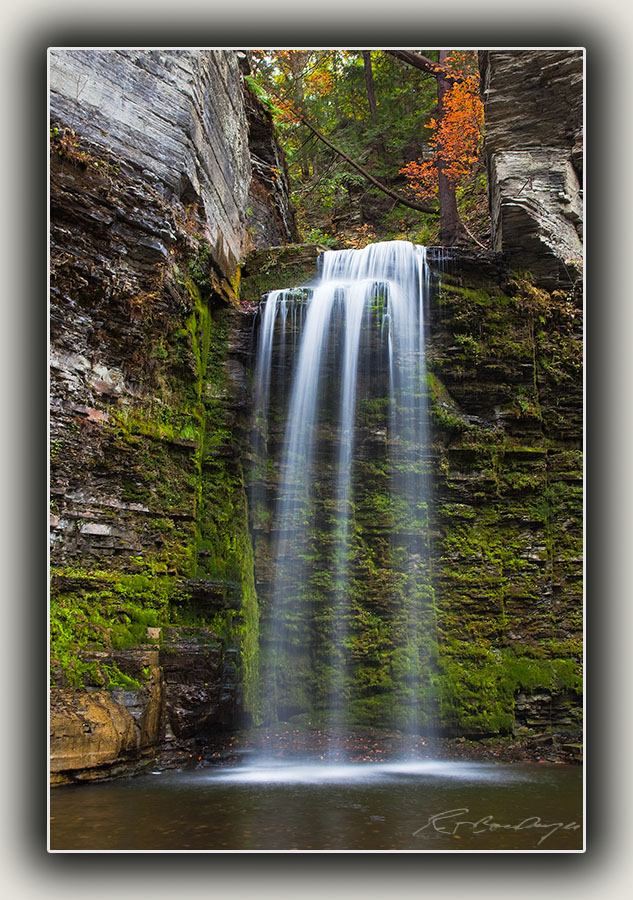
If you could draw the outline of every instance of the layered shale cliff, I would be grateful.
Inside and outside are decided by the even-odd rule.
[[[480,51],[481,85],[485,109],[485,146],[488,168],[493,249],[504,252],[512,267],[530,271],[540,284],[551,289],[569,289],[582,270],[583,208],[583,51],[551,50]]]
[[[269,114],[246,90],[235,51],[57,50],[50,58],[51,174],[51,382],[51,749],[54,778],[96,777],[127,770],[166,737],[176,742],[237,720],[248,705],[257,652],[257,614],[241,460],[243,427],[248,411],[247,359],[250,318],[236,303],[241,260],[251,246],[287,241],[295,236],[284,173]],[[274,164],[276,188],[268,190]]]

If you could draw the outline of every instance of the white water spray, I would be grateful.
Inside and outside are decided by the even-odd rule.
[[[370,245],[362,250],[328,251],[321,256],[319,278],[310,289],[270,292],[262,308],[256,370],[256,412],[261,450],[267,448],[272,372],[278,389],[289,387],[276,497],[272,509],[270,558],[272,591],[264,619],[262,682],[265,717],[270,723],[302,707],[321,706],[327,723],[336,733],[345,734],[354,700],[354,636],[358,629],[358,612],[349,589],[354,573],[354,464],[358,429],[357,412],[368,379],[382,379],[390,402],[386,419],[391,493],[403,519],[397,552],[406,589],[399,601],[397,640],[401,653],[395,688],[407,711],[406,721],[394,721],[392,725],[416,732],[420,723],[420,699],[431,662],[433,617],[428,560],[428,428],[425,347],[430,280],[425,248],[401,240]],[[297,663],[299,654],[312,660],[309,672]],[[319,514],[320,546],[313,535]],[[322,484],[329,472],[329,492]]]

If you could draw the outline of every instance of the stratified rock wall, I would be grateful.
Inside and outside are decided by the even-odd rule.
[[[485,147],[488,165],[493,248],[506,254],[511,267],[531,271],[538,283],[550,289],[570,289],[578,276],[582,257],[583,111],[583,51],[553,50],[481,51],[480,62],[486,126]]]
[[[232,275],[242,254],[251,170],[242,82],[234,51],[145,50],[92,48],[52,50],[50,54],[50,108],[52,121],[58,121],[134,166],[171,204],[185,208],[195,204],[204,223],[203,235],[213,249],[215,260],[226,275]]]
[[[256,96],[252,90],[248,89],[244,92],[249,129],[249,139],[253,174],[249,195],[247,215],[247,237],[249,248],[259,249],[298,241],[298,232],[289,200],[290,189],[288,172],[284,153],[275,135],[272,122],[272,114]]]
[[[434,507],[432,540],[438,621],[441,723],[445,727],[476,731],[514,728],[515,732],[549,730],[576,740],[580,733],[582,713],[583,435],[582,298],[536,288],[527,278],[509,279],[502,269],[480,262],[478,277],[460,255],[444,268],[441,288],[431,311],[428,367],[434,463]]]
[[[251,692],[256,661],[258,619],[242,466],[249,388],[245,366],[252,320],[239,304],[239,261],[252,242],[247,229],[266,221],[259,240],[283,241],[292,221],[284,192],[261,192],[259,206],[249,216],[252,168],[243,80],[235,50],[68,50],[50,52],[51,182],[50,186],[51,454],[51,763],[57,783],[80,778],[101,778],[133,769],[167,737],[174,743],[234,721],[252,707]],[[275,159],[278,149],[270,120],[263,117],[257,128],[256,153]]]

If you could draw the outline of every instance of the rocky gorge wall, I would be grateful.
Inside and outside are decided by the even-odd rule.
[[[478,263],[476,276],[463,257],[447,267],[432,315],[428,362],[435,470],[434,522],[432,539],[438,620],[441,716],[445,725],[465,730],[546,728],[578,741],[581,725],[582,676],[583,418],[582,379],[582,298],[579,293],[547,292],[528,277],[508,277],[506,272]]]
[[[506,51],[480,51],[479,58],[485,113],[485,151],[487,160],[493,249],[504,253],[512,268],[530,271],[538,282],[550,290],[568,290],[582,273],[583,209],[583,50],[510,50]]]
[[[295,232],[285,189],[267,190],[279,154],[269,115],[244,84],[236,53],[223,51],[54,50],[50,56],[50,278],[51,716],[51,764],[54,781],[101,777],[131,770],[166,738],[174,744],[238,720],[247,705],[257,651],[257,614],[241,457],[249,391],[244,363],[249,349],[250,318],[237,303],[241,259],[255,243],[287,241]],[[248,138],[252,122],[259,175],[255,180]],[[276,166],[275,181],[283,186],[286,174]],[[249,205],[255,189],[258,207]]]
[[[269,114],[245,84],[248,54],[225,51],[72,50],[51,51],[50,523],[51,553],[51,762],[53,784],[137,772],[163,748],[188,753],[190,742],[242,723],[257,709],[256,680],[260,619],[269,601],[269,520],[253,499],[253,489],[275,490],[275,454],[262,479],[253,454],[250,427],[256,307],[263,291],[303,283],[312,276],[319,247],[297,246],[284,163]],[[426,704],[447,734],[548,730],[574,741],[579,729],[582,589],[582,302],[564,264],[568,245],[544,240],[545,219],[514,188],[523,168],[554,143],[522,149],[524,136],[503,127],[501,73],[507,54],[489,52],[489,158],[498,254],[462,255],[445,269],[431,309],[428,390],[434,434],[428,463],[436,486],[431,521],[435,666]],[[361,410],[363,438],[354,480],[359,499],[355,533],[354,722],[377,725],[389,722],[397,657],[389,597],[395,573],[387,552],[388,535],[407,527],[389,501],[385,471],[384,405],[378,395]],[[307,692],[294,691],[289,707],[300,716],[318,709],[322,674],[304,655]],[[549,173],[547,190],[557,222],[566,208]],[[509,179],[501,178],[499,161],[523,153]],[[577,138],[568,132],[563,155],[577,165]],[[327,584],[316,586],[325,603]]]

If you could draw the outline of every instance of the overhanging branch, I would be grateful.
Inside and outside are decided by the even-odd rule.
[[[384,50],[384,52],[397,58],[406,63],[434,76],[436,78],[441,78],[450,83],[456,83],[464,81],[463,76],[450,72],[442,66],[423,55],[411,50]]]

